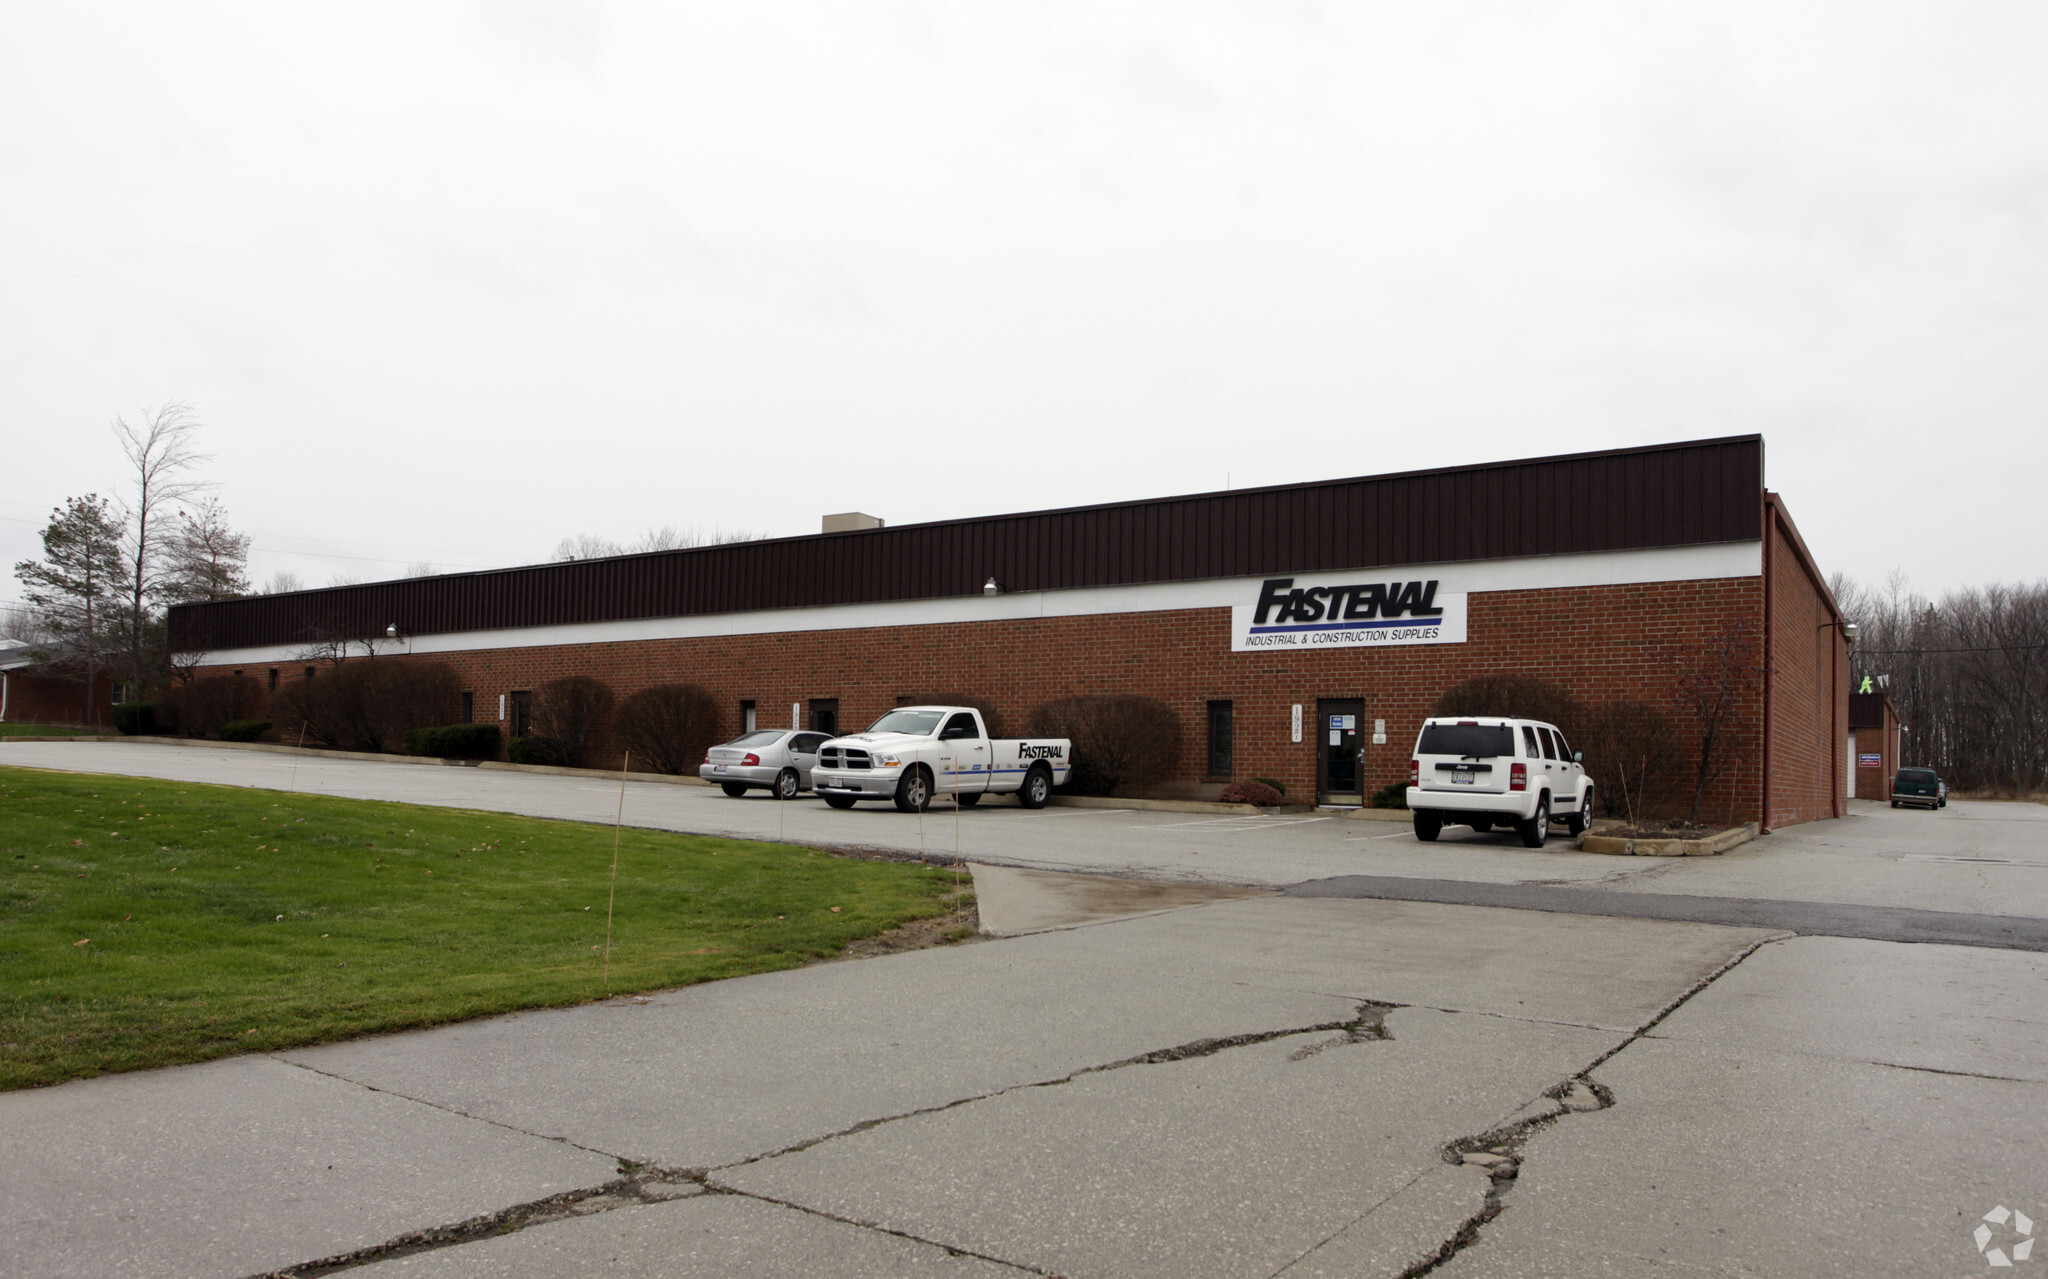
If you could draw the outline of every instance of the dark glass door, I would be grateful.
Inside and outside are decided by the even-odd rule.
[[[1316,735],[1318,762],[1318,804],[1339,806],[1364,806],[1361,722],[1364,702],[1358,699],[1320,699],[1317,704]]]

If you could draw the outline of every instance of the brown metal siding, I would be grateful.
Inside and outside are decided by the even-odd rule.
[[[1763,440],[1754,436],[1619,451],[813,536],[345,587],[173,608],[170,639],[181,652],[307,642],[318,633],[381,634],[389,623],[416,634],[979,594],[990,575],[1014,592],[1718,543],[1761,537]]]

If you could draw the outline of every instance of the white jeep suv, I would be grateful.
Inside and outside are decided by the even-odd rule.
[[[1512,823],[1527,847],[1543,847],[1552,820],[1563,820],[1575,837],[1591,826],[1594,788],[1583,767],[1581,755],[1571,749],[1558,728],[1542,721],[1490,716],[1442,717],[1426,719],[1411,757],[1411,774],[1406,796],[1418,840],[1434,841],[1445,824],[1464,824],[1481,834]]]

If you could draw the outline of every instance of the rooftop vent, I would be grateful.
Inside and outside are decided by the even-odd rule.
[[[884,519],[858,512],[848,512],[839,514],[828,514],[823,517],[822,533],[830,533],[856,531],[883,527]]]

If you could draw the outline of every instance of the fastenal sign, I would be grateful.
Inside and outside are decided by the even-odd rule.
[[[1249,651],[1460,643],[1466,642],[1466,593],[1442,591],[1440,580],[1381,579],[1372,581],[1283,577],[1263,580],[1250,601],[1233,605],[1232,651]]]

